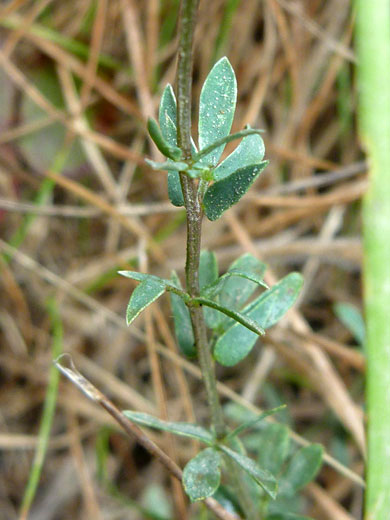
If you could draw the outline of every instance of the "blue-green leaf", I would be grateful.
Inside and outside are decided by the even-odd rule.
[[[263,335],[264,331],[255,321],[248,317],[238,312],[223,306],[214,301],[204,297],[199,297],[191,299],[193,300],[191,301],[196,302],[204,306],[210,307],[228,316],[249,330],[258,335]]]
[[[182,154],[181,150],[175,145],[170,144],[164,137],[158,124],[153,118],[149,118],[147,123],[147,127],[150,135],[155,144],[162,154],[171,159],[175,161],[179,160],[181,158]]]
[[[168,183],[168,195],[171,202],[174,206],[179,207],[184,206],[184,199],[181,186],[179,173],[175,171],[170,170],[167,177]]]
[[[192,502],[202,500],[213,495],[220,485],[221,471],[221,457],[219,452],[213,448],[206,448],[188,462],[183,471],[183,484],[187,494]]]
[[[218,268],[217,259],[215,253],[207,250],[202,250],[200,254],[199,273],[199,285],[201,290],[205,287],[211,285],[217,280],[218,276]]]
[[[214,437],[211,432],[201,426],[195,424],[182,422],[176,422],[164,421],[145,413],[127,410],[123,412],[126,417],[136,424],[164,431],[167,431],[180,436],[192,438],[200,441],[208,445],[214,444]]]
[[[139,284],[133,292],[132,292],[126,313],[126,319],[127,325],[130,325],[135,318],[149,305],[161,296],[165,292],[166,288],[165,284],[158,280],[147,278]]]
[[[151,168],[155,170],[170,171],[174,171],[178,172],[185,171],[188,169],[188,165],[186,163],[177,161],[173,161],[157,162],[146,158],[145,161]]]
[[[162,134],[167,141],[172,145],[177,145],[177,131],[176,124],[177,118],[176,111],[177,109],[175,96],[171,85],[169,83],[165,88],[160,102],[159,113],[159,121]],[[174,206],[180,207],[184,205],[184,200],[180,182],[179,172],[170,170],[168,173],[168,195],[170,200]]]
[[[202,149],[193,156],[194,165],[199,168],[202,164],[204,168],[204,158],[210,155],[215,150],[225,146],[229,143],[235,140],[247,137],[253,135],[258,135],[264,132],[258,129],[247,128],[232,134],[226,135],[213,141],[207,146]],[[212,165],[208,165],[207,167],[211,168]],[[251,162],[250,164],[255,164]]]
[[[221,217],[224,212],[239,201],[243,197],[250,187],[267,165],[269,161],[264,161],[259,164],[247,166],[236,171],[229,176],[215,182],[207,190],[203,200],[203,204],[205,213],[209,220],[213,221]]]
[[[237,95],[237,87],[235,75],[230,63],[225,56],[217,62],[212,69],[206,79],[201,91],[199,106],[199,143],[200,149],[205,148],[216,140],[224,137],[228,135],[230,131],[234,115]],[[202,159],[202,164],[216,165],[225,147],[221,146]]]
[[[288,429],[285,425],[274,423],[267,423],[264,429],[256,434],[258,437],[258,443],[257,450],[258,454],[257,461],[260,466],[268,470],[273,474],[278,475],[289,452],[290,444],[290,439]]]
[[[357,307],[349,303],[344,302],[340,302],[335,304],[333,308],[335,313],[338,318],[343,324],[351,333],[360,345],[363,346],[365,342],[366,334],[365,325],[364,320],[361,313]]]
[[[237,465],[239,466],[255,480],[272,499],[276,499],[278,485],[274,476],[268,471],[260,468],[255,461],[244,455],[232,450],[224,445],[220,445],[220,449],[227,455],[236,462]]]
[[[177,123],[177,110],[175,94],[171,85],[168,83],[163,92],[160,103],[159,110],[159,122],[162,134],[167,141],[172,145],[177,145],[177,133],[176,129]]]
[[[276,513],[266,516],[266,520],[313,520],[313,519],[309,517],[296,514],[295,513],[279,512],[280,513]]]
[[[280,481],[280,493],[284,495],[291,496],[298,492],[302,488],[314,479],[321,467],[324,448],[319,444],[313,444],[302,448],[295,453],[289,462],[287,467],[284,472]]]
[[[252,319],[261,327],[265,329],[270,327],[280,320],[283,316],[295,302],[298,296],[303,283],[302,276],[298,273],[290,273],[270,289],[264,292],[244,309],[240,312],[248,317]],[[217,361],[226,366],[233,366],[247,356],[253,347],[257,339],[257,335],[248,329],[237,323],[226,330],[226,332],[220,336],[215,345],[214,352],[214,356]]]
[[[244,138],[234,151],[221,163],[216,168],[214,171],[214,180],[220,180],[230,175],[235,171],[241,168],[255,164],[259,164],[263,159],[265,150],[263,140],[260,135],[253,135]]]
[[[142,282],[146,280],[149,280],[153,282],[158,283],[163,285],[167,291],[172,291],[180,296],[186,301],[190,300],[190,296],[181,289],[180,285],[178,285],[174,282],[151,274],[134,271],[118,271],[119,275]]]
[[[196,350],[190,314],[187,306],[181,297],[171,292],[170,296],[172,309],[173,313],[175,333],[180,350],[188,357],[193,358],[196,356]],[[173,283],[179,288],[181,288],[180,281],[176,273],[173,271],[171,278]]]
[[[275,408],[266,411],[262,413],[255,418],[245,422],[236,428],[226,436],[226,439],[229,439],[233,437],[237,436],[244,431],[253,427],[259,422],[263,420],[268,416],[273,415],[286,407],[286,405],[282,405]]]
[[[217,280],[213,283],[203,288],[201,295],[209,296],[214,297],[221,292],[224,288],[226,279],[232,277],[236,276],[253,282],[258,285],[267,289],[269,289],[269,287],[262,278],[252,273],[247,272],[236,269],[232,269],[228,271]]]

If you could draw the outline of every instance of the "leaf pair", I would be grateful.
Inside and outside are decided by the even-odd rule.
[[[222,454],[230,458],[243,470],[272,498],[276,498],[277,486],[277,481],[269,471],[261,468],[251,459],[244,454],[232,449],[225,444],[247,428],[252,427],[254,423],[262,420],[267,416],[275,413],[281,409],[280,407],[264,413],[230,433],[226,438],[224,443],[218,443],[212,432],[201,426],[189,423],[164,421],[145,413],[130,411],[123,411],[124,415],[137,424],[142,426],[146,426],[178,435],[195,439],[209,446],[188,462],[183,472],[183,483],[186,491],[192,501],[202,500],[214,494],[220,484],[222,459]]]
[[[184,206],[184,201],[180,182],[179,171],[184,171],[192,177],[201,177],[204,171],[210,181],[210,170],[214,184],[207,189],[203,201],[205,214],[211,220],[215,220],[221,216],[224,211],[240,200],[269,162],[262,160],[264,156],[264,144],[259,130],[248,128],[229,136],[234,116],[237,94],[237,86],[234,72],[227,58],[225,56],[215,64],[206,79],[201,92],[199,106],[199,121],[198,130],[200,151],[198,153],[194,142],[192,147],[193,157],[190,165],[180,162],[180,151],[177,147],[177,138],[176,101],[172,87],[167,85],[161,99],[159,111],[160,130],[156,122],[151,121],[147,124],[151,135],[160,150],[170,160],[161,164],[150,161],[146,161],[155,169],[166,169],[168,173],[168,192],[171,202],[176,206]],[[239,138],[243,139],[235,150],[221,164],[217,165],[226,143]]]

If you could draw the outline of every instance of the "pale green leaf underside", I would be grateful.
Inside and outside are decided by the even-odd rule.
[[[202,500],[213,495],[219,487],[220,483],[221,472],[220,468],[221,462],[221,456],[219,452],[212,448],[206,448],[188,462],[183,471],[183,484],[187,494],[193,502],[196,501]]]
[[[240,310],[257,287],[256,283],[240,277],[231,277],[227,276],[223,280],[222,290],[213,298],[226,307],[236,310]],[[260,278],[262,278],[266,269],[266,265],[250,254],[246,253],[238,258],[229,266],[228,271],[244,271]],[[224,331],[233,323],[231,319],[217,312],[210,316],[206,314],[207,324],[210,328],[218,329],[223,325]]]
[[[229,176],[235,171],[241,168],[255,164],[259,164],[263,159],[265,151],[263,140],[260,135],[253,135],[244,138],[233,152],[222,162],[218,165],[214,171],[214,179],[217,181]]]
[[[218,139],[227,136],[230,131],[235,111],[237,92],[237,87],[235,75],[228,59],[224,57],[217,62],[211,70],[204,83],[201,92],[199,106],[199,144],[200,150],[206,147]],[[202,158],[201,163],[216,166],[225,146],[221,146]]]
[[[265,329],[269,328],[282,318],[282,317],[296,301],[303,283],[302,276],[298,273],[290,273],[270,289],[266,291],[244,309],[240,312],[253,320],[261,327]],[[214,352],[214,356],[217,361],[226,366],[232,366],[246,357],[253,347],[257,339],[257,335],[240,324],[236,323],[226,330],[226,332],[219,337],[215,345]]]
[[[248,272],[241,271],[237,269],[232,269],[227,272],[223,275],[215,282],[203,288],[200,294],[207,296],[214,296],[220,293],[224,289],[224,285],[227,278],[234,277],[239,277],[253,282],[262,287],[268,289],[269,287],[262,278],[252,273]]]
[[[232,450],[226,446],[221,445],[220,447],[223,452],[235,461],[237,465],[238,465],[256,481],[262,488],[272,499],[276,499],[278,485],[276,479],[271,473],[266,470],[260,468],[253,460],[246,456],[237,452]]]
[[[284,513],[276,513],[266,516],[265,520],[313,520],[312,518],[305,516],[299,515],[292,513],[286,513],[282,512]]]
[[[170,296],[174,322],[175,333],[180,350],[187,356],[192,358],[196,356],[196,350],[192,326],[189,310],[181,297],[171,292]],[[171,277],[172,281],[177,287],[181,287],[179,278],[175,272],[173,272]]]
[[[365,323],[361,313],[357,307],[349,303],[343,302],[339,302],[334,305],[334,312],[338,318],[343,324],[351,333],[360,345],[364,345],[366,337]]]
[[[212,284],[217,280],[218,276],[218,266],[216,256],[214,252],[206,250],[202,250],[200,254],[199,271],[199,286],[201,290],[206,287]]]
[[[288,428],[284,425],[276,423],[268,423],[264,429],[256,434],[258,441],[258,454],[257,461],[259,465],[274,474],[279,474],[282,466],[288,454],[290,446],[290,440]]]
[[[264,161],[259,164],[247,166],[236,171],[228,177],[216,182],[209,187],[204,197],[203,202],[205,213],[209,220],[213,221],[217,219],[228,209],[239,201],[245,194],[257,178],[267,165],[269,161]]]
[[[263,335],[264,331],[256,322],[247,316],[243,315],[243,314],[223,306],[214,301],[204,297],[199,297],[192,300],[198,302],[202,305],[210,307],[228,316],[249,330],[258,335]]]
[[[251,428],[264,419],[269,416],[273,415],[286,407],[286,405],[282,405],[275,408],[268,410],[264,412],[259,415],[254,419],[245,422],[236,428],[231,432],[230,432],[226,438],[230,438],[234,437],[238,435],[244,431]]]
[[[302,448],[295,453],[289,462],[287,467],[282,476],[280,483],[280,493],[291,497],[315,478],[321,466],[324,448],[319,444],[312,444]]]
[[[142,426],[146,426],[151,428],[169,432],[180,436],[192,438],[200,441],[208,445],[213,444],[214,438],[211,432],[201,426],[194,424],[182,422],[176,422],[164,421],[145,413],[126,410],[123,412],[125,416],[135,423]]]
[[[126,319],[127,325],[130,325],[135,318],[148,306],[160,297],[165,292],[166,288],[166,285],[157,280],[150,279],[146,279],[141,283],[140,283],[132,293],[129,302],[126,313]]]

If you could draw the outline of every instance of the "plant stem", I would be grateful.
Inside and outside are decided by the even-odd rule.
[[[192,74],[192,54],[193,38],[198,4],[198,0],[183,0],[181,5],[179,51],[177,82],[178,101],[177,108],[177,143],[183,153],[184,160],[191,160],[191,108]],[[202,210],[198,194],[197,183],[182,172],[180,177],[187,217],[186,287],[191,297],[199,297],[199,268],[202,216]],[[210,410],[212,424],[218,438],[223,437],[226,431],[221,407],[218,394],[213,361],[208,343],[202,307],[191,307],[190,312],[197,352]]]
[[[390,380],[390,261],[390,147],[390,12],[388,0],[360,0],[356,2],[357,14],[356,37],[358,56],[358,76],[360,92],[359,105],[360,133],[368,155],[370,172],[370,185],[363,202],[364,272],[364,293],[367,328],[367,375],[366,392],[368,419],[367,493],[365,506],[366,520],[384,520],[388,518],[390,507],[390,451],[389,447],[390,429],[390,420],[388,412]]]

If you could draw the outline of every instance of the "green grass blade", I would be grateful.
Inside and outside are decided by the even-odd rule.
[[[20,513],[20,518],[23,519],[27,518],[28,512],[34,499],[39,482],[43,466],[48,445],[51,428],[55,411],[60,373],[54,364],[52,364],[49,371],[49,378],[43,410],[38,437],[38,444],[37,448],[22,502]],[[48,310],[52,325],[52,358],[55,359],[62,353],[63,343],[63,332],[62,323],[55,300],[51,299],[48,304]]]

